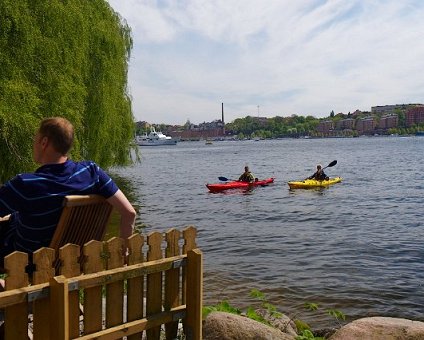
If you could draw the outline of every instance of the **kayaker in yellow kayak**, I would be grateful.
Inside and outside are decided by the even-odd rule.
[[[239,177],[239,181],[244,182],[253,182],[255,181],[255,177],[254,176],[250,171],[248,166],[245,166],[244,170],[245,170],[243,174]]]
[[[319,181],[328,180],[329,180],[329,178],[324,172],[321,165],[319,163],[317,166],[317,170],[314,174],[307,178],[308,179],[314,179]]]

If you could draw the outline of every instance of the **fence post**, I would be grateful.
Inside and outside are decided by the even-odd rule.
[[[33,274],[32,284],[38,284],[48,282],[55,274],[53,266],[53,262],[55,258],[55,253],[54,249],[44,247],[33,253],[33,262],[36,266],[36,270]],[[49,339],[50,334],[49,325],[50,318],[49,299],[44,297],[44,299],[33,301],[33,337],[36,339]]]
[[[68,282],[64,276],[59,276],[51,278],[50,283],[50,309],[51,313],[50,328],[50,338],[60,340],[69,340],[69,312],[68,289]]]
[[[187,258],[186,297],[187,318],[186,325],[187,326],[185,332],[188,340],[202,340],[202,316],[203,294],[203,253],[198,249],[194,249],[187,252]]]
[[[162,311],[162,272],[156,272],[158,273],[147,274],[147,290],[146,294],[147,299],[146,310],[146,316],[148,317]],[[147,237],[147,242],[149,249],[147,256],[147,260],[150,261],[157,260],[163,258],[162,253],[161,244],[163,240],[162,234],[158,232],[150,232]],[[158,327],[153,327],[147,330],[147,339],[160,339],[160,326],[156,326]]]
[[[80,265],[78,259],[81,253],[79,246],[74,244],[67,244],[59,249],[59,256],[61,265],[60,268],[60,274],[65,276],[67,278],[75,277],[81,274]],[[80,333],[80,319],[79,296],[79,290],[75,290],[70,292],[69,293],[68,301],[69,303],[69,336],[72,338],[77,338]]]
[[[132,278],[127,280],[127,320],[128,322],[143,318],[144,302],[144,276]],[[144,242],[144,237],[140,234],[132,234],[128,239],[129,254],[128,259],[128,265],[131,265],[144,262],[144,256],[142,250]],[[142,332],[127,336],[127,340],[134,340],[142,338]]]
[[[27,309],[28,311],[27,301],[5,308],[5,321],[4,325],[5,329],[5,340],[24,339],[28,333],[28,316]],[[25,253],[16,251],[5,257],[4,262],[6,271],[8,275],[5,280],[6,286],[6,290],[11,290],[28,286],[29,282],[27,273],[25,271],[25,267],[28,263],[28,255]]]
[[[168,310],[179,305],[180,274],[181,272],[180,268],[175,268],[169,270],[165,272],[165,289],[164,310],[168,311]],[[166,258],[180,255],[179,239],[181,232],[173,228],[166,232],[166,240],[167,244],[165,252],[165,256]],[[176,321],[165,324],[165,329],[166,339],[173,339],[177,338],[178,328],[178,321]]]

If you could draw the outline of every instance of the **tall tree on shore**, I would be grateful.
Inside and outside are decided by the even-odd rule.
[[[127,164],[130,160],[130,150],[135,128],[127,86],[128,62],[132,45],[130,29],[126,23],[110,6],[106,0],[75,0],[71,1],[55,0],[0,0],[0,158],[0,183],[19,172],[34,170],[35,166],[32,161],[32,137],[42,117],[63,116],[73,122],[76,130],[76,139],[72,155],[74,159],[92,159],[104,167]]]

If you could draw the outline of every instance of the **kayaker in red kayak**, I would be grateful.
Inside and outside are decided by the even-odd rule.
[[[321,165],[319,163],[317,166],[317,170],[314,174],[307,178],[308,179],[313,179],[321,181],[326,180],[330,179],[329,178],[324,172]]]
[[[245,166],[245,170],[243,174],[239,177],[239,181],[244,182],[254,182],[255,180],[255,178],[253,174],[249,171],[249,167],[247,166]]]

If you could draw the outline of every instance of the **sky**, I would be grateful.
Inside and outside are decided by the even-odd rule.
[[[133,47],[129,64],[128,85],[136,121],[182,125],[189,121],[195,124],[221,119],[221,103],[224,103],[225,123],[248,116],[268,117],[298,115],[320,117],[328,117],[331,111],[346,113],[357,110],[370,111],[372,106],[424,102],[424,0],[180,0],[179,0],[108,0],[110,6],[126,20],[132,31]]]

